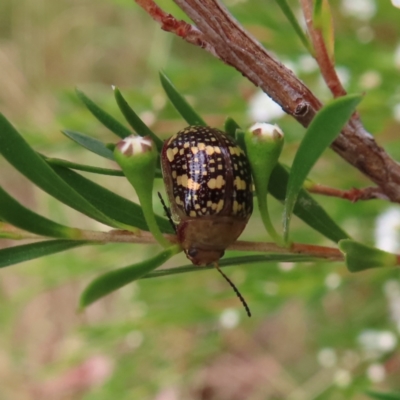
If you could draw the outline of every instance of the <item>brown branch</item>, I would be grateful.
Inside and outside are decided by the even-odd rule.
[[[194,26],[182,20],[177,20],[170,14],[165,12],[152,0],[134,0],[140,6],[157,22],[161,25],[161,29],[174,34],[182,38],[189,43],[202,48],[209,52],[218,58],[217,54],[213,48],[207,41],[203,34]]]
[[[378,199],[388,200],[387,196],[383,193],[380,188],[374,187],[370,187],[362,189],[353,188],[349,190],[342,190],[318,184],[312,184],[311,186],[307,186],[307,190],[312,193],[333,197],[336,197],[348,200],[352,202],[356,202],[361,200],[365,200]]]
[[[322,246],[318,246],[296,243],[289,248],[284,248],[279,246],[274,243],[259,242],[237,241],[229,247],[229,250],[243,251],[247,252],[251,251],[255,252],[274,253],[301,254],[312,257],[334,261],[344,261],[343,255],[338,249]],[[112,230],[108,232],[81,230],[78,241],[88,241],[94,243],[118,243],[159,244],[150,232],[140,231],[139,235],[133,233],[128,231],[120,230]],[[25,239],[36,240],[54,239],[53,238],[45,237],[27,232],[8,224],[0,224],[0,234],[12,233],[14,237],[5,237],[8,239],[21,240]],[[173,244],[178,243],[177,239],[175,235],[163,235]]]
[[[182,37],[189,42],[202,47],[218,57],[227,64],[232,66],[267,94],[302,125],[307,127],[322,104],[304,84],[288,69],[270,55],[254,38],[249,35],[217,0],[174,0],[177,5],[191,18],[201,33],[201,45],[190,38]],[[393,160],[375,141],[358,120],[352,119],[330,147],[349,163],[362,172],[381,188],[382,192],[393,202],[400,202],[400,165]],[[135,0],[156,19],[154,15],[148,10],[153,1],[145,0]],[[168,14],[169,18],[174,18]]]

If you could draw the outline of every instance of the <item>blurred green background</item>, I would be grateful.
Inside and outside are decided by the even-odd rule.
[[[80,314],[76,312],[80,290],[100,272],[127,265],[153,254],[156,247],[115,244],[84,248],[7,268],[0,272],[0,400],[57,399],[110,400],[152,399],[157,400],[366,399],[365,390],[400,391],[400,356],[398,343],[400,328],[400,283],[398,269],[374,270],[351,275],[342,264],[263,264],[225,269],[249,303],[254,316],[249,320],[235,295],[215,271],[203,271],[163,278],[139,281],[107,297]],[[110,85],[118,86],[136,111],[163,139],[186,126],[167,101],[158,79],[158,71],[163,70],[211,126],[221,127],[228,114],[245,127],[256,121],[255,109],[260,107],[259,92],[235,70],[162,30],[131,0],[58,0],[1,0],[0,5],[0,110],[36,149],[46,155],[104,167],[115,166],[83,150],[60,133],[62,127],[84,132],[109,143],[117,139],[96,121],[78,101],[73,90],[77,86],[121,121]],[[359,110],[366,126],[384,148],[396,158],[400,158],[400,11],[388,1],[342,1],[332,2],[336,39],[336,64],[347,91],[367,93]],[[330,99],[313,60],[309,57],[273,0],[225,1],[236,18],[276,56],[290,68],[324,101]],[[396,206],[377,200],[352,204],[344,200],[316,197],[333,218],[357,240],[398,252],[400,213]],[[59,222],[88,229],[105,228],[62,205],[33,186],[0,159],[0,184],[27,206]],[[369,181],[328,149],[310,176],[316,182],[345,189],[370,185]],[[278,122],[287,134],[282,160],[290,165],[305,129],[261,102],[262,118]],[[296,219],[292,221],[294,241],[334,246]],[[86,175],[97,182],[129,198],[135,198],[132,188],[121,178]],[[256,211],[242,238],[249,240],[268,240]],[[179,18],[186,18],[171,1],[158,1],[159,5]],[[280,226],[282,206],[271,200],[275,226]],[[169,262],[169,266],[187,263],[182,255]],[[289,2],[300,16],[297,0]],[[161,205],[156,201],[156,211],[162,213]],[[3,240],[0,247],[13,244]]]

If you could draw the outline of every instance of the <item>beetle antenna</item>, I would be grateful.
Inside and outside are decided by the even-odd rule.
[[[249,307],[244,298],[239,291],[232,281],[223,273],[218,264],[219,263],[214,263],[215,268],[217,269],[219,273],[220,273],[233,289],[237,296],[240,300],[244,307],[249,318],[250,316],[251,318],[251,312]]]
[[[166,205],[164,201],[160,192],[157,192],[160,200],[161,202],[168,219],[176,234],[177,232],[176,226],[172,219],[172,216],[169,209]]]

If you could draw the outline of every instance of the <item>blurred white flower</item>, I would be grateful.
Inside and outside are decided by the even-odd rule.
[[[334,366],[337,362],[337,358],[335,350],[331,348],[323,348],[318,352],[317,357],[319,364],[323,367],[328,368]]]
[[[249,101],[249,105],[248,112],[251,120],[256,121],[263,122],[281,118],[285,113],[280,106],[262,91],[257,91]]]
[[[363,26],[358,29],[356,33],[359,41],[362,43],[368,43],[372,41],[374,39],[375,35],[374,30],[369,26]]]
[[[356,18],[360,20],[370,20],[376,13],[377,8],[374,0],[342,0],[341,5],[341,10],[344,15],[349,16]]]
[[[386,376],[386,372],[384,367],[382,364],[374,363],[369,366],[367,370],[367,376],[371,382],[376,383],[381,383],[379,382],[385,381],[384,380]]]
[[[351,375],[349,371],[342,369],[338,369],[340,370],[337,370],[334,376],[334,381],[338,387],[345,388],[349,386],[352,381],[352,379]]]
[[[339,78],[339,79],[343,86],[347,86],[351,78],[350,71],[347,67],[339,66],[336,69],[337,74]]]
[[[400,209],[397,207],[390,207],[377,217],[375,225],[375,246],[383,250],[391,252],[395,252],[400,250]]]
[[[381,84],[382,80],[382,78],[380,74],[376,71],[372,70],[368,71],[367,71],[363,74],[361,76],[359,80],[359,84],[362,89],[372,89],[377,87]]]
[[[392,320],[397,326],[399,333],[400,331],[400,285],[399,281],[393,279],[387,281],[384,285],[384,292],[387,298],[390,315]]]
[[[395,104],[392,111],[393,111],[393,118],[398,122],[400,122],[400,103],[396,103],[398,104]]]
[[[386,353],[393,351],[397,345],[397,338],[393,332],[389,331],[380,331],[371,329],[362,331],[358,338],[359,344],[364,352],[364,354],[367,359],[371,359],[379,357]]]
[[[231,329],[235,328],[238,324],[240,320],[240,316],[239,312],[235,309],[227,308],[229,309],[224,310],[220,316],[219,323],[222,328]]]
[[[400,8],[400,0],[391,0],[393,6],[397,8]]]
[[[278,263],[278,268],[283,272],[288,272],[292,270],[293,270],[296,265],[296,263],[292,262],[282,262]]]
[[[298,61],[299,70],[305,73],[310,73],[314,72],[319,69],[318,68],[318,64],[314,58],[309,54],[305,54],[300,57]]]
[[[399,69],[400,69],[400,44],[398,44],[394,52],[394,63],[396,68]]]
[[[327,288],[333,290],[339,287],[341,283],[341,276],[336,273],[330,273],[325,279],[325,284]]]

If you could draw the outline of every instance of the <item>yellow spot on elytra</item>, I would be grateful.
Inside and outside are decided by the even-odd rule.
[[[211,167],[210,170],[210,172],[215,172],[215,167]]]
[[[224,178],[222,175],[219,175],[216,180],[216,188],[220,189],[221,188],[223,187],[225,183]]]
[[[241,177],[236,176],[235,180],[234,181],[234,185],[237,189],[238,190],[246,190],[247,185],[245,181],[240,178]]]
[[[202,175],[205,176],[207,175],[207,171],[203,171]]]
[[[205,148],[207,154],[210,155],[212,155],[215,151],[213,146],[206,146],[206,150]]]
[[[181,205],[182,205],[182,202],[179,196],[176,196],[175,200],[176,204]]]
[[[221,199],[218,203],[216,210],[216,212],[218,212],[222,210],[224,205],[224,200]]]
[[[173,151],[173,155],[177,154],[179,150],[177,149],[179,148],[175,147],[171,150]]]
[[[170,148],[168,148],[166,154],[169,161],[172,162],[174,159],[174,154],[172,149]]]
[[[182,155],[184,154],[184,148],[182,148],[179,150],[179,154]]]
[[[190,145],[190,143],[189,142],[185,142],[184,144],[184,148],[188,148]]]
[[[205,143],[200,142],[200,143],[197,144],[198,150],[201,151],[205,150],[206,146]]]
[[[210,189],[220,189],[224,186],[225,182],[225,181],[222,175],[219,175],[216,179],[214,178],[210,179],[207,184]]]
[[[195,204],[195,208],[196,210],[200,209],[200,205],[199,204]]]
[[[187,187],[188,183],[188,176],[185,174],[181,176],[181,184],[183,187]]]
[[[212,205],[212,201],[210,200],[208,201],[207,202],[207,207],[209,207],[209,209]]]
[[[214,146],[214,149],[217,154],[221,154],[221,152],[220,147],[216,146]]]
[[[192,212],[191,210],[189,216],[192,217],[196,217],[197,214],[196,213],[193,209]]]
[[[238,150],[241,150],[237,147],[229,147],[229,151],[231,155],[238,155],[238,156],[240,155],[240,151]]]
[[[177,172],[176,171],[172,171],[172,176],[175,180],[177,177]]]
[[[207,210],[206,208],[202,208],[202,210],[201,210],[203,214],[205,214]]]
[[[191,147],[191,151],[193,154],[197,154],[199,150],[198,147]]]
[[[207,186],[211,189],[215,189],[216,187],[216,179],[213,178],[209,180],[207,184]]]
[[[221,165],[219,165],[217,166],[218,170],[222,170],[223,168],[223,166]]]
[[[234,201],[233,204],[233,212],[235,215],[238,211],[239,207],[239,203],[236,201]]]
[[[212,203],[211,207],[214,211],[217,207],[217,204],[216,203]]]
[[[193,190],[198,190],[200,188],[200,184],[191,179],[188,179],[187,184],[187,188]]]

